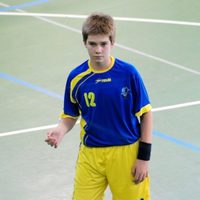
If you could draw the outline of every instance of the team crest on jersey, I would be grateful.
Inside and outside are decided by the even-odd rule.
[[[127,87],[123,87],[121,91],[121,95],[126,98],[128,96],[130,89]]]

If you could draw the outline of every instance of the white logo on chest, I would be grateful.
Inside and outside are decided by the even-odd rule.
[[[113,80],[111,78],[107,78],[105,79],[96,79],[96,84],[101,82],[102,83],[112,82],[111,81]]]

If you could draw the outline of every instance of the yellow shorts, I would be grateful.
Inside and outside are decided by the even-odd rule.
[[[138,148],[138,142],[130,145],[110,147],[92,148],[81,145],[77,162],[76,171],[73,200],[103,200],[105,189],[109,185],[114,200],[150,200],[150,189],[149,177],[139,184],[135,184],[133,181],[133,177],[131,173],[131,169],[134,164],[136,160]]]

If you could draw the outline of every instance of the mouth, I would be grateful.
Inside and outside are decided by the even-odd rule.
[[[104,57],[102,56],[94,56],[95,59],[102,59]]]

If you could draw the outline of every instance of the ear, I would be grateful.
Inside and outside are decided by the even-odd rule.
[[[114,42],[111,42],[111,48],[113,48],[115,44]]]

